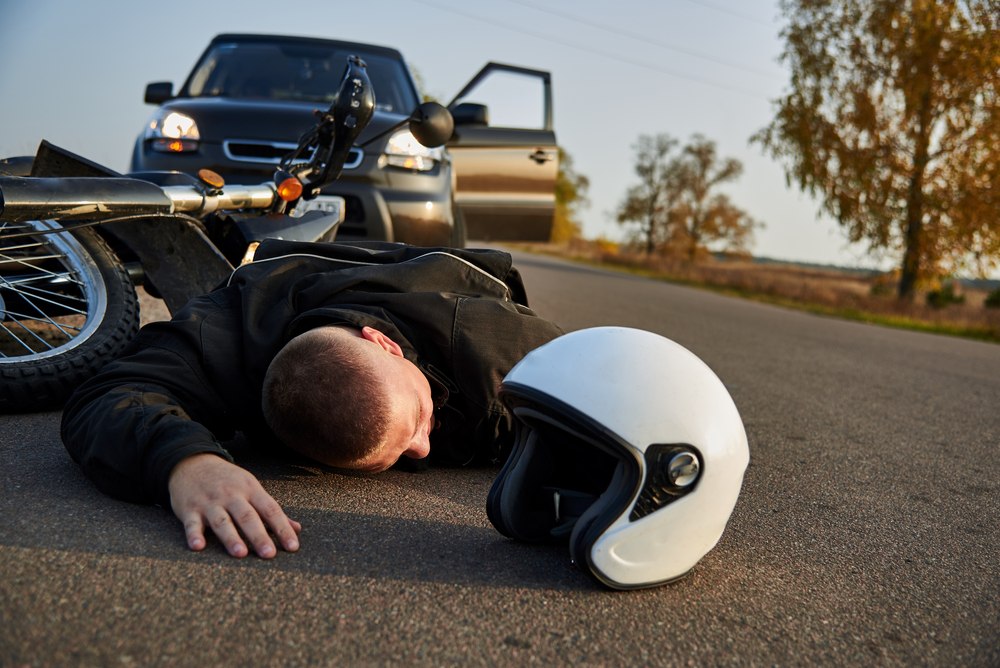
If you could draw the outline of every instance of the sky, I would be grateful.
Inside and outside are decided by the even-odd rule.
[[[720,156],[738,158],[745,168],[741,179],[723,189],[733,202],[767,227],[756,233],[755,256],[856,267],[887,266],[866,256],[864,245],[850,244],[833,219],[817,216],[819,204],[786,183],[784,170],[748,138],[772,120],[775,100],[787,86],[788,70],[779,61],[781,20],[774,0],[477,0],[378,0],[281,3],[257,0],[227,1],[57,0],[0,0],[0,157],[33,154],[42,138],[119,171],[126,171],[134,140],[156,108],[141,101],[148,81],[173,81],[177,90],[211,38],[221,32],[273,33],[342,39],[395,47],[419,71],[427,92],[447,103],[486,62],[493,61],[552,72],[556,140],[573,157],[575,170],[590,179],[589,205],[580,215],[585,236],[621,239],[626,231],[614,220],[614,211],[636,179],[632,168],[633,146],[640,134],[667,133],[684,142],[697,132],[716,142]]]

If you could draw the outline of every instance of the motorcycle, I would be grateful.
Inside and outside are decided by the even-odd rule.
[[[327,111],[316,110],[317,122],[277,166],[273,181],[256,186],[230,186],[210,170],[201,170],[196,177],[178,172],[144,172],[125,176],[43,141],[34,157],[0,160],[0,412],[18,412],[57,407],[83,382],[116,356],[138,331],[140,318],[135,285],[142,284],[151,295],[162,298],[171,314],[226,280],[237,265],[251,261],[257,245],[266,237],[305,241],[332,241],[345,213],[343,198],[318,197],[322,188],[338,178],[350,151],[372,117],[376,100],[362,60],[351,55],[335,99]],[[416,108],[409,118],[362,143],[362,147],[407,124],[416,140],[428,147],[442,146],[453,133],[453,118],[443,106],[429,101]]]

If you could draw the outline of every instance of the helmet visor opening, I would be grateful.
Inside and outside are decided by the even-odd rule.
[[[600,447],[590,438],[535,411],[522,409],[515,410],[519,418],[517,443],[512,454],[512,463],[498,478],[490,495],[498,504],[497,509],[502,526],[496,526],[506,535],[529,542],[556,542],[568,540],[577,522],[608,489],[622,458],[605,447]]]

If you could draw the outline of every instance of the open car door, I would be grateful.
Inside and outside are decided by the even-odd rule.
[[[554,190],[558,168],[558,152],[553,125],[550,73],[490,62],[463,89],[448,106],[455,121],[455,131],[447,146],[456,180],[455,187],[455,204],[464,221],[468,238],[483,240],[549,241],[555,206]]]

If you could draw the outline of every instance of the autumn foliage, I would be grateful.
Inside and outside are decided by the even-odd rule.
[[[695,134],[688,144],[675,153],[679,143],[666,133],[655,136],[641,135],[633,148],[635,152],[634,170],[640,182],[630,188],[617,210],[618,223],[632,226],[636,237],[647,254],[682,256],[689,260],[701,259],[709,254],[709,249],[745,253],[753,239],[753,230],[760,226],[719,191],[719,186],[738,178],[742,172],[742,164],[734,158],[719,158],[715,143],[701,135]]]
[[[787,45],[781,59],[792,69],[789,91],[776,102],[776,119],[752,138],[783,163],[789,180],[820,199],[824,210],[836,218],[853,241],[867,241],[873,253],[887,253],[899,259],[898,297],[909,301],[920,284],[965,270],[986,274],[1000,262],[1000,5],[994,0],[783,0],[780,8],[789,22],[782,33]]]
[[[575,171],[572,157],[560,146],[559,151],[559,166],[555,188],[555,209],[550,241],[558,243],[565,242],[575,238],[579,238],[582,234],[581,224],[578,219],[579,209],[589,205],[586,195],[589,185],[589,179],[584,175],[579,174]]]

